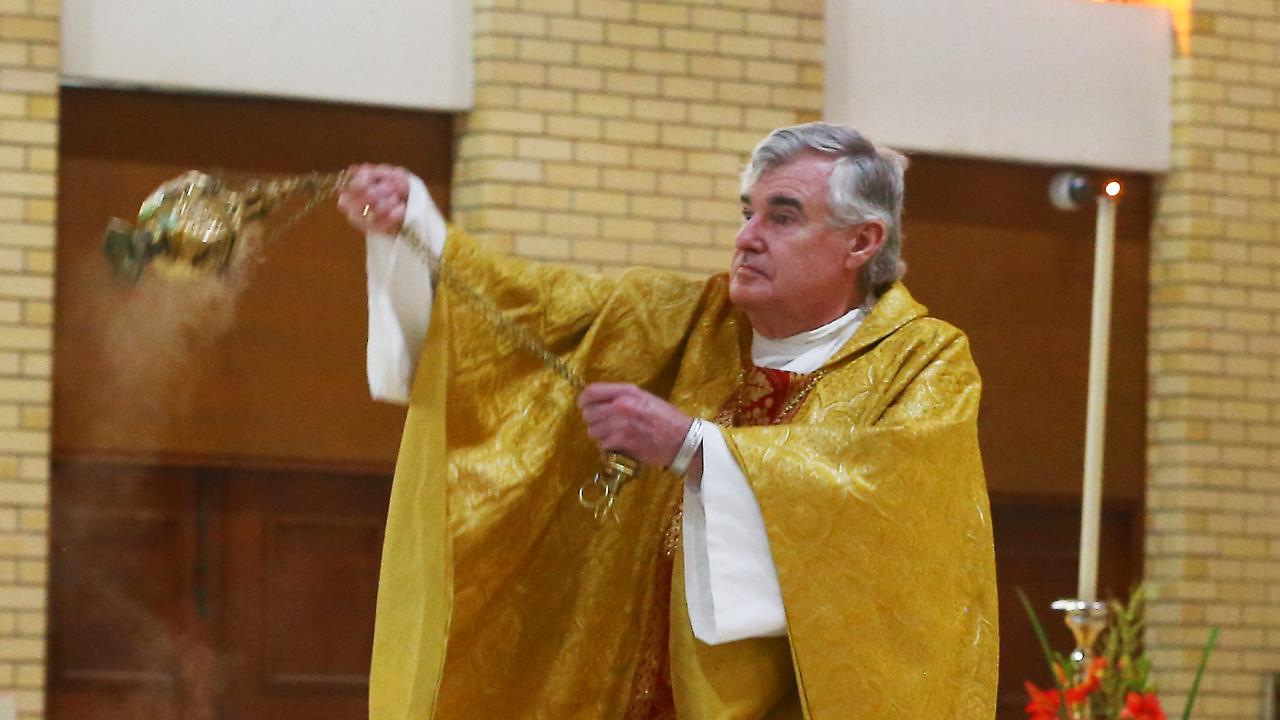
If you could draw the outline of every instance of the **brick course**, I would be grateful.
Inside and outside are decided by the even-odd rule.
[[[459,142],[454,184],[454,218],[488,245],[534,258],[558,261],[591,270],[615,270],[638,263],[693,273],[726,268],[737,223],[737,183],[728,183],[756,142],[775,126],[818,119],[822,105],[822,3],[763,0],[640,2],[604,0],[479,0],[475,3],[477,71],[475,110],[459,120]]]
[[[1275,137],[1280,124],[1280,1],[1197,0],[1192,6],[1190,52],[1175,59],[1173,169],[1165,180],[1155,217],[1152,240],[1146,576],[1153,592],[1147,638],[1171,716],[1179,714],[1210,626],[1221,626],[1222,636],[1203,685],[1195,716],[1204,720],[1253,720],[1259,716],[1263,673],[1280,672],[1280,428],[1280,239],[1276,239],[1280,208],[1280,146]]]
[[[47,557],[48,535],[53,270],[58,106],[57,75],[59,52],[58,8],[57,3],[8,0],[0,5],[0,691],[14,694],[20,719],[32,719],[44,716]]]

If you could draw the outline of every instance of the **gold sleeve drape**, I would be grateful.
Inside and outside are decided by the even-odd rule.
[[[379,589],[370,692],[371,720],[442,718],[620,719],[628,704],[645,639],[643,618],[672,601],[652,588],[665,526],[681,492],[680,480],[649,467],[623,491],[616,522],[598,523],[577,503],[577,487],[595,471],[599,456],[577,413],[574,390],[504,339],[473,310],[441,291],[415,381],[392,493]],[[801,702],[809,718],[991,718],[994,699],[995,613],[990,531],[974,429],[978,383],[959,333],[923,314],[903,288],[894,288],[838,357],[791,426],[727,431],[728,439],[761,500],[784,593]],[[447,242],[445,262],[541,337],[588,379],[636,383],[694,414],[710,417],[733,391],[739,368],[739,345],[750,329],[728,302],[724,276],[697,283],[673,274],[637,269],[611,280],[489,255],[456,231]],[[677,695],[677,707],[695,708],[703,699]]]

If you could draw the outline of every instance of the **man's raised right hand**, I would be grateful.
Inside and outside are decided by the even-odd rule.
[[[405,168],[390,165],[358,164],[348,168],[348,180],[338,198],[337,205],[353,228],[363,233],[396,234],[404,222],[410,188],[409,173]]]

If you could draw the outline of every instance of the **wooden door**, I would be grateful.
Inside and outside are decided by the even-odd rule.
[[[49,715],[55,718],[165,718],[198,717],[187,712],[203,702],[197,695],[207,671],[197,667],[197,658],[207,655],[209,634],[192,601],[198,592],[196,505],[199,484],[196,472],[180,469],[116,467],[59,464],[54,471],[60,501],[53,507],[51,539]]]
[[[364,376],[366,302],[363,241],[327,203],[261,251],[249,283],[214,301],[151,276],[132,289],[115,282],[101,253],[102,231],[111,215],[129,217],[155,185],[194,167],[232,178],[336,170],[356,161],[397,162],[423,177],[442,210],[449,208],[453,118],[447,114],[306,102],[64,87],[62,95],[53,435],[54,461],[48,712],[50,719],[364,718],[376,579],[389,478],[405,410],[370,400]]]
[[[226,479],[224,579],[225,600],[220,631],[221,663],[225,675],[224,718],[365,718],[379,561],[389,492],[389,479],[331,476],[305,472],[230,471]]]
[[[367,683],[382,532],[390,478],[295,471],[261,471],[112,466],[60,462],[54,477],[61,501],[55,507],[52,537],[50,717],[65,720],[264,718],[354,720],[367,716]]]

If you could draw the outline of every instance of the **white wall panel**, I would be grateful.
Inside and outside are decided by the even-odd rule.
[[[472,104],[471,0],[203,0],[63,0],[63,74],[66,81],[304,98],[406,107],[450,110],[467,109]]]
[[[1150,171],[1167,170],[1170,156],[1172,29],[1167,11],[1157,8],[1063,0],[827,0],[826,116],[859,128],[877,142],[926,152],[1033,162]]]

